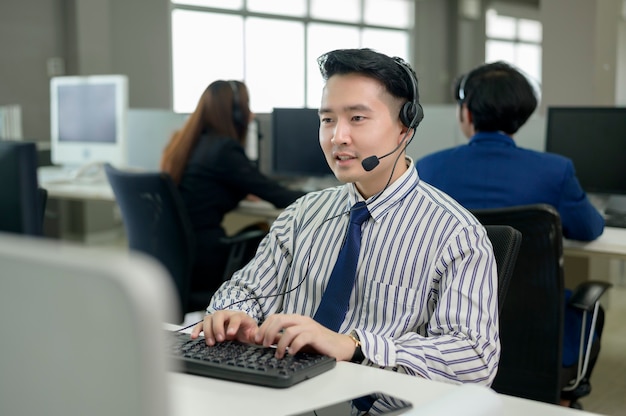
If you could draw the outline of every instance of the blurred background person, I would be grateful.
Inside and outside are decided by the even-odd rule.
[[[249,96],[247,87],[242,82],[218,80],[210,84],[203,93],[196,108],[179,131],[175,132],[164,150],[161,161],[161,169],[169,174],[177,185],[190,216],[196,239],[196,256],[192,282],[192,291],[213,291],[221,284],[228,254],[227,250],[219,241],[227,234],[221,224],[226,214],[235,209],[245,197],[265,200],[280,208],[284,208],[305,193],[286,188],[262,174],[257,167],[245,154],[245,143],[249,124],[254,116],[249,107]]]
[[[460,129],[470,141],[466,144],[434,153],[417,161],[416,165],[420,178],[450,195],[468,209],[495,208],[540,203],[545,203],[554,207],[560,214],[564,238],[590,242],[600,236],[604,228],[604,220],[601,214],[592,204],[578,181],[572,161],[560,155],[526,149],[517,146],[513,136],[526,122],[537,107],[538,95],[526,76],[514,67],[504,62],[496,62],[479,66],[457,80],[454,89]]]

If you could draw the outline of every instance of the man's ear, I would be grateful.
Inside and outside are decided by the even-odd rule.
[[[398,144],[399,146],[403,139],[407,141],[410,136],[411,138],[411,133],[407,134],[407,131],[409,131],[409,128],[400,121],[401,129],[400,134],[398,137],[397,142],[397,146]]]
[[[463,104],[458,107],[459,127],[463,133],[468,139],[472,137],[475,133],[473,122],[473,118],[471,113],[465,104]]]
[[[472,114],[469,110],[466,104],[462,104],[460,109],[460,113],[461,121],[465,121],[473,125],[473,119]]]

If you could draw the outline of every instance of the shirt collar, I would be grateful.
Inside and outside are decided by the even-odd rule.
[[[382,194],[376,194],[365,201],[372,217],[377,222],[392,206],[401,201],[416,187],[419,182],[419,177],[412,158],[408,156],[405,156],[408,167],[406,172],[400,177],[386,188]],[[358,191],[354,182],[346,185],[348,188],[350,206],[354,205],[356,202],[364,200]]]
[[[517,147],[512,137],[501,132],[479,132],[470,138],[469,145],[494,144],[502,146],[506,146]]]

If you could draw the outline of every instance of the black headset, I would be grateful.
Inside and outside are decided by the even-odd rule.
[[[394,57],[393,59],[407,74],[410,80],[412,87],[412,95],[411,100],[404,103],[400,111],[399,117],[402,123],[408,128],[399,144],[391,151],[381,156],[373,155],[363,159],[361,163],[365,171],[371,171],[379,164],[380,160],[391,155],[397,151],[403,146],[406,148],[413,138],[415,133],[415,129],[422,120],[424,116],[423,109],[418,99],[417,79],[413,71],[408,64],[402,58]],[[410,132],[413,133],[408,137]]]
[[[470,71],[464,75],[459,84],[458,97],[459,105],[461,105],[464,101],[466,97],[465,92],[465,86],[470,75],[472,71]]]
[[[243,128],[246,124],[241,107],[239,99],[239,88],[237,82],[232,80],[228,82],[233,92],[233,98],[232,117],[234,125],[239,128]]]
[[[410,80],[412,88],[412,94],[411,101],[407,101],[402,107],[400,111],[400,118],[403,124],[410,129],[417,127],[424,117],[423,109],[418,99],[418,93],[417,80],[413,71],[408,64],[401,58],[395,56],[394,60],[407,74]]]

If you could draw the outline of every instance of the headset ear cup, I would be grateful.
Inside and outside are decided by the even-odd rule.
[[[233,121],[236,126],[240,128],[245,124],[243,120],[243,115],[238,105],[236,105],[236,106],[233,110]]]
[[[406,102],[402,107],[400,113],[400,118],[402,122],[406,127],[410,127],[413,119],[414,113],[415,113],[413,107],[414,107],[412,102]]]
[[[420,124],[424,117],[424,114],[423,109],[420,103],[418,102],[416,105],[416,110],[415,119],[413,127],[415,128],[416,127]]]
[[[401,109],[400,118],[403,124],[407,127],[414,128],[418,126],[422,120],[424,116],[422,105],[418,103],[414,104],[413,102],[406,102]]]
[[[238,129],[242,128],[246,125],[240,103],[239,98],[239,87],[235,81],[228,81],[232,89],[233,93],[232,118],[233,122]]]

